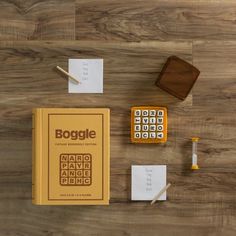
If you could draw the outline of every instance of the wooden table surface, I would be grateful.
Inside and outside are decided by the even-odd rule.
[[[236,23],[236,1],[232,0],[144,0],[65,0],[27,0],[0,0],[0,7],[0,236],[11,236],[52,236],[99,235],[112,236],[129,235],[140,236],[147,235],[180,236],[184,235],[193,236],[236,236]],[[35,107],[111,107],[111,204],[107,206],[34,206],[31,202],[31,110]],[[134,105],[163,105],[168,107],[169,113],[168,142],[164,145],[135,145],[130,143],[130,108]],[[168,192],[168,200],[152,206],[147,202],[130,202],[130,168],[132,164],[168,164],[168,180],[172,185]],[[104,94],[67,94],[67,81],[53,69],[57,65],[67,68],[68,58],[104,58]],[[179,101],[153,85],[166,59],[171,55],[177,55],[195,65],[202,72],[191,93],[185,101]],[[191,164],[191,136],[197,136],[201,138],[198,149],[200,170],[193,173],[189,168]]]

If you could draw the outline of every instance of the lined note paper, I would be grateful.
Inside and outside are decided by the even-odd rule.
[[[131,199],[133,200],[140,201],[153,200],[153,199],[166,185],[166,165],[132,165],[132,170],[131,168],[132,175],[131,188],[132,186],[131,195]],[[158,200],[166,200],[166,192],[162,194]]]
[[[68,80],[68,89],[69,93],[103,93],[103,59],[69,59],[69,74],[75,77],[80,83],[78,84],[73,83],[72,81]]]

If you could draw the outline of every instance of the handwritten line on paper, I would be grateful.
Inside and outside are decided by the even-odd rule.
[[[69,93],[103,93],[103,59],[69,59],[69,74],[76,78],[76,79],[80,80],[81,83],[79,85],[75,84],[70,81],[68,83],[68,89]]]
[[[165,187],[166,185],[166,165],[132,165],[132,169],[131,192],[131,198],[132,200],[141,201],[149,201],[153,200],[157,193],[161,191],[161,189]],[[166,193],[164,193],[157,199],[160,200],[166,200]]]

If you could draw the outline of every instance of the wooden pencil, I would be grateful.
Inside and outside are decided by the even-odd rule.
[[[72,80],[76,83],[80,83],[80,82],[67,72],[59,66],[56,66],[56,68],[64,74],[68,76],[68,78]]]
[[[162,190],[161,188],[161,190],[154,198],[151,203],[152,206],[159,198],[171,185],[169,182]]]

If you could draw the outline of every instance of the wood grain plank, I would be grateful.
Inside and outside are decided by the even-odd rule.
[[[187,175],[190,171],[191,161],[191,143],[190,138],[193,136],[201,136],[198,150],[199,160],[199,164],[202,169],[201,172],[212,172],[214,178],[214,172],[226,173],[231,172],[235,172],[235,156],[236,152],[235,145],[235,116],[229,116],[227,114],[219,116],[211,112],[204,112],[200,109],[194,112],[191,108],[187,112],[179,108],[170,108],[169,117],[168,142],[164,145],[136,145],[130,143],[130,120],[129,108],[122,109],[118,107],[112,107],[111,125],[111,172],[117,174],[125,174],[132,164],[168,164],[169,171],[177,171]],[[26,107],[21,107],[16,113],[6,110],[6,114],[1,125],[0,155],[2,156],[1,161],[0,171],[8,170],[9,176],[19,172],[30,173],[31,165],[31,110]],[[11,150],[8,146],[12,146]]]
[[[163,40],[200,39],[207,40],[211,39],[228,40],[234,40],[236,35],[235,19],[236,15],[236,2],[232,0],[224,1],[213,1],[207,0],[203,1],[191,0],[145,0],[147,1],[133,0],[122,1],[114,0],[113,1],[107,0],[98,1],[96,0],[76,0],[76,38],[86,40],[90,39],[97,40],[139,41],[144,40]]]
[[[62,0],[31,0],[27,1],[15,0],[4,0],[0,2],[0,40],[66,40],[75,39],[75,23],[74,19],[75,15],[75,9],[74,0],[60,1]]]
[[[182,109],[177,112],[170,108],[169,115],[168,142],[163,145],[136,145],[130,143],[130,112],[129,107],[122,109],[112,106],[111,115],[111,155],[114,158],[111,163],[113,169],[122,172],[126,170],[127,165],[129,166],[134,162],[137,164],[142,164],[144,155],[146,163],[166,164],[172,165],[179,170],[186,170],[189,168],[191,159],[191,145],[190,138],[193,136],[199,136],[201,138],[198,150],[200,166],[204,168],[221,168],[226,171],[234,169],[236,151],[235,146],[235,116],[229,116],[227,113],[218,117],[218,113],[208,113],[207,115],[201,110],[193,111],[189,108],[188,113],[181,113]],[[15,113],[13,108],[9,109],[3,109],[0,128],[1,132],[0,144],[2,156],[2,162],[10,165],[0,167],[0,169],[12,167],[14,172],[19,165],[13,165],[20,159],[23,166],[29,166],[26,164],[30,161],[31,155],[31,109],[26,107],[15,107]],[[11,143],[15,145],[9,150]],[[199,117],[199,112],[205,115]],[[12,164],[10,161],[12,157]]]
[[[72,236],[84,234],[89,235],[133,235],[137,236],[148,235],[165,235],[169,236],[174,235],[180,236],[188,232],[188,235],[212,235],[216,236],[229,235],[234,235],[235,231],[235,205],[223,202],[219,203],[173,203],[169,201],[152,206],[148,203],[121,203],[113,204],[108,207],[94,206],[88,206],[84,207],[78,206],[54,206],[42,207],[32,206],[30,201],[17,199],[19,200],[4,199],[1,203],[0,219],[2,223],[1,232],[6,235],[17,235],[19,232],[23,235],[28,235],[33,233],[37,236],[54,235],[63,235]]]
[[[170,55],[175,54],[190,62],[192,61],[192,46],[191,42],[165,42],[131,43],[119,43],[93,42],[89,41],[83,42],[70,41],[64,42],[29,42],[0,42],[1,53],[0,58],[2,62],[0,66],[1,72],[0,89],[1,93],[8,93],[8,98],[13,90],[15,96],[21,94],[31,96],[40,95],[65,95],[69,98],[67,94],[67,81],[54,71],[57,64],[67,69],[67,63],[69,58],[104,58],[104,88],[105,92],[103,96],[90,94],[90,96],[79,95],[94,101],[106,99],[110,96],[118,97],[132,100],[136,99],[136,95],[149,92],[148,98],[153,101],[159,99],[162,101],[164,96],[168,103],[178,103],[178,100],[171,97],[157,88],[154,84],[161,69],[166,60]],[[39,90],[39,87],[44,88]]]
[[[220,203],[223,201],[227,203],[235,204],[235,191],[236,193],[235,180],[236,174],[232,168],[227,172],[223,170],[211,168],[202,168],[202,170],[195,172],[190,171],[190,167],[188,170],[181,170],[171,163],[168,167],[168,173],[167,180],[172,184],[172,188],[168,192],[168,199],[172,204],[177,203],[181,204],[181,202],[188,203]],[[12,199],[12,201],[19,199],[24,199],[31,200],[31,169],[28,164],[28,168],[24,170],[20,167],[19,170],[14,170],[14,172],[9,169],[9,171],[3,170],[0,171],[1,177],[0,184],[1,188],[0,197],[1,200],[8,199]],[[127,164],[123,169],[123,173],[118,173],[117,169],[111,169],[111,204],[118,203],[132,203],[131,198],[131,177],[130,172],[131,166]],[[233,194],[225,194],[230,192]],[[134,165],[135,161],[133,161]]]
[[[201,74],[198,82],[194,88],[194,103],[197,105],[203,105],[208,107],[212,110],[226,112],[231,116],[235,117],[236,108],[235,103],[236,105],[236,56],[235,52],[236,48],[236,41],[195,41],[193,45],[194,60],[194,64],[201,70]]]

